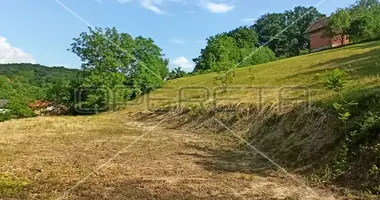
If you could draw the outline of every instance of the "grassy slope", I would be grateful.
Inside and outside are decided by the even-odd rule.
[[[360,44],[343,47],[292,58],[280,60],[273,62],[250,67],[239,68],[235,71],[236,75],[231,85],[237,86],[274,87],[264,90],[264,101],[278,101],[278,89],[282,87],[293,86],[300,86],[310,88],[311,99],[315,101],[327,99],[334,93],[324,90],[319,78],[329,70],[336,68],[342,69],[348,73],[351,79],[346,86],[346,91],[350,92],[378,87],[380,83],[380,56],[380,41],[373,42]],[[217,74],[211,73],[168,81],[163,88],[155,91],[149,95],[149,97],[158,98],[172,98],[171,102],[175,99],[179,99],[179,89],[189,87],[207,87],[211,92],[210,96],[205,95],[204,90],[190,89],[184,89],[182,99],[199,99],[204,98],[208,99],[212,97],[213,88],[220,86],[215,80]],[[236,98],[234,102],[254,101],[258,99],[258,89],[249,90],[233,90],[228,93],[231,97]],[[149,104],[163,104],[156,100],[151,100]]]

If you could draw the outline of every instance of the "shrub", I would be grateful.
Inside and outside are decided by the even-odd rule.
[[[347,82],[348,74],[345,72],[337,68],[332,71],[327,73],[326,76],[323,81],[324,85],[329,89],[333,89],[334,91],[339,92],[343,89],[344,86]]]
[[[27,103],[20,100],[12,100],[7,104],[6,109],[7,109],[11,110],[9,112],[10,117],[15,118],[20,118],[33,117],[37,115],[32,111],[32,109],[28,107]]]
[[[9,113],[10,112],[6,112],[4,113],[0,113],[0,122],[2,122],[10,119],[11,117]]]
[[[276,56],[275,54],[270,48],[266,47],[259,47],[261,48],[257,48],[251,51],[246,52],[245,58],[242,63],[241,66],[245,66],[261,64],[269,62],[274,61],[276,60]]]

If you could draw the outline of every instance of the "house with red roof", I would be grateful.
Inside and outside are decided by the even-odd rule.
[[[328,36],[329,28],[328,26],[330,21],[329,17],[318,20],[312,24],[311,24],[307,30],[308,33],[310,38],[310,47],[312,51],[317,51],[328,48],[340,46],[344,45],[349,44],[349,39],[348,35],[344,36],[344,38],[342,38],[338,35],[333,37]]]

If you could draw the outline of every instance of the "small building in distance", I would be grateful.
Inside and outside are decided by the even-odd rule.
[[[328,26],[330,21],[329,17],[318,20],[312,24],[311,24],[307,30],[308,33],[310,38],[310,47],[313,52],[328,48],[340,46],[344,45],[349,44],[349,39],[348,35],[345,36],[342,41],[341,37],[338,36],[330,37],[327,34],[329,30]]]
[[[63,115],[68,113],[69,109],[69,108],[64,105],[56,104],[52,102],[43,101],[39,100],[37,100],[28,104],[29,108],[31,108],[36,115]]]

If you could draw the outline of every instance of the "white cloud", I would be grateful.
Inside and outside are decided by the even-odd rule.
[[[36,63],[36,61],[31,54],[26,53],[22,50],[18,48],[11,46],[6,40],[6,38],[0,36],[0,63]]]
[[[186,58],[182,56],[180,57],[179,57],[170,62],[170,65],[174,67],[181,67],[181,68],[186,70],[190,70],[194,68],[194,63],[191,61],[190,61]]]
[[[226,13],[234,9],[235,7],[232,3],[228,3],[222,2],[218,3],[210,1],[205,0],[201,0],[201,4],[200,2],[201,7],[210,11],[210,12],[217,13]]]
[[[184,0],[117,0],[118,2],[122,4],[134,2],[137,2],[143,7],[158,14],[166,14],[166,12],[161,8],[163,7],[170,3],[180,3],[184,4],[188,3]]]
[[[122,4],[129,3],[134,2],[132,1],[137,1],[141,6],[158,14],[165,14],[165,12],[158,6],[162,6],[164,1],[165,0],[117,0],[118,2]]]
[[[157,6],[162,4],[162,1],[160,0],[142,0],[141,3],[141,5],[145,8],[154,12],[158,14],[165,14],[165,12],[161,10],[161,9]]]
[[[136,2],[140,4],[143,7],[158,14],[167,14],[167,12],[163,10],[167,5],[175,3],[179,4],[186,5],[192,4],[197,5],[202,8],[214,13],[226,13],[234,9],[236,7],[235,6],[231,0],[195,0],[191,1],[185,0],[117,0],[119,3],[123,4],[127,3]],[[195,14],[196,11],[192,10],[188,10],[184,12],[187,14]],[[97,1],[103,1],[101,0],[94,0]]]
[[[183,44],[186,42],[184,40],[180,39],[171,39],[170,42],[176,44]]]

